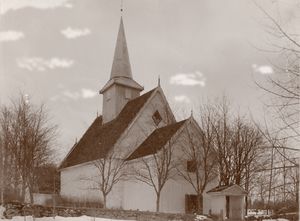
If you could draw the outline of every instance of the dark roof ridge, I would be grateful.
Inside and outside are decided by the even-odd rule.
[[[212,192],[219,192],[224,190],[236,184],[232,184],[232,183],[228,185],[226,185],[222,184],[224,185],[219,185],[213,188],[208,191],[207,192],[207,193]]]

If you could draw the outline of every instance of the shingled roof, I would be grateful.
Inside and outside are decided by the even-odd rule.
[[[76,165],[98,159],[104,157],[114,145],[122,134],[126,129],[149,98],[155,90],[154,89],[128,102],[117,117],[113,120],[107,123],[102,124],[102,116],[96,118],[94,121],[79,141],[72,149],[68,155],[61,164],[60,169]]]
[[[168,125],[157,129],[148,137],[146,139],[126,160],[131,160],[146,156],[153,154],[154,154],[165,146],[166,144],[184,123],[187,120],[184,120],[179,122]]]
[[[220,192],[234,185],[232,184],[228,185],[224,185],[218,186],[208,191],[207,192],[207,193],[212,192]]]
[[[229,184],[231,185],[226,185],[218,186],[206,192],[209,194],[218,195],[235,196],[243,196],[247,195],[247,191],[246,191],[240,186],[236,184]]]

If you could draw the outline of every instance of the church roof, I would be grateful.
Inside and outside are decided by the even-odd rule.
[[[62,163],[60,169],[76,165],[98,159],[104,157],[114,145],[128,126],[132,121],[143,106],[150,97],[155,90],[154,89],[128,102],[117,117],[113,120],[102,125],[102,116],[96,118],[94,121],[79,141],[72,149]]]
[[[187,120],[184,120],[179,122],[168,125],[157,129],[138,147],[126,160],[131,160],[142,157],[154,154],[165,146],[166,144],[181,127],[185,122]]]

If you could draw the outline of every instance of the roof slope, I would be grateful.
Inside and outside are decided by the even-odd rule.
[[[121,77],[132,78],[131,68],[129,58],[125,34],[123,21],[122,16],[120,22],[120,23],[117,40],[115,49],[114,56],[111,73],[111,79],[115,77]]]
[[[221,185],[214,188],[208,191],[207,192],[207,193],[212,192],[220,192],[234,185],[232,184],[228,185]]]
[[[228,185],[218,186],[206,192],[209,194],[220,195],[236,196],[247,195],[247,191],[246,191],[240,186],[236,184],[232,184]]]
[[[100,90],[100,94],[103,94],[104,92],[105,91],[114,84],[117,84],[125,86],[132,88],[134,88],[140,91],[142,91],[144,88],[134,80],[132,79],[121,77],[116,77],[111,79],[104,85],[104,87]]]
[[[113,120],[102,125],[102,116],[96,118],[94,121],[79,141],[70,152],[61,165],[60,169],[80,164],[86,162],[98,159],[104,157],[114,145],[122,134],[126,129],[146,102],[150,97],[155,90],[155,88],[139,97],[128,102],[117,117]]]
[[[184,123],[187,120],[184,120],[179,122],[168,125],[157,129],[148,137],[146,139],[126,160],[131,160],[149,155],[153,154],[162,149],[165,145],[172,137]]]

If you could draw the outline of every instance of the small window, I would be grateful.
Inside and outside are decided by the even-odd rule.
[[[153,114],[152,118],[156,125],[157,125],[161,122],[162,118],[159,112],[157,111]]]
[[[131,99],[131,90],[127,88],[125,90],[125,99]]]
[[[196,161],[194,160],[188,160],[187,163],[187,171],[192,173],[196,172]]]

